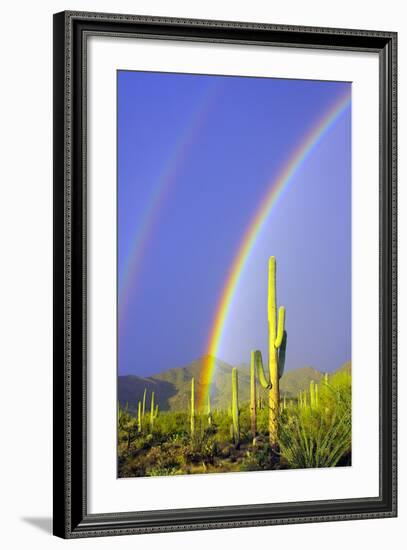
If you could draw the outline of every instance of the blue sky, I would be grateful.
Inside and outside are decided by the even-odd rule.
[[[185,365],[204,354],[220,294],[244,234],[263,197],[298,145],[321,118],[349,87],[350,83],[118,71],[118,353],[120,374],[130,373],[146,376],[171,368]],[[267,257],[276,255],[278,268],[277,295],[279,304],[287,307],[287,370],[309,365],[324,371],[334,370],[351,357],[351,116],[349,108],[326,133],[291,182],[270,214],[247,264],[224,333],[218,358],[233,364],[249,362],[251,348],[261,349],[267,357]],[[136,252],[135,269],[128,271],[129,257]],[[162,190],[159,201],[154,200],[157,188]]]

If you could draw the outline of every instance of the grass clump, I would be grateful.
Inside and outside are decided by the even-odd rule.
[[[351,418],[351,380],[349,374],[340,372],[330,381],[320,386],[321,390],[318,404],[303,406],[296,405],[281,415],[279,429],[279,442],[281,456],[289,468],[308,468],[331,467],[350,462],[352,425]]]

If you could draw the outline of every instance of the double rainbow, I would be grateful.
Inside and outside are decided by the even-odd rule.
[[[161,211],[182,167],[190,149],[194,143],[210,111],[223,88],[222,82],[218,81],[215,85],[210,86],[190,117],[172,148],[171,153],[161,170],[142,216],[134,226],[135,230],[131,240],[131,246],[125,261],[119,286],[118,302],[119,306],[119,321],[123,323],[130,300],[135,291],[139,269],[142,264],[141,259],[151,239]]]
[[[232,306],[243,272],[251,253],[272,210],[282,193],[288,186],[294,175],[316,147],[323,137],[350,105],[351,101],[351,95],[350,91],[338,99],[304,138],[294,152],[275,180],[271,181],[267,191],[259,207],[247,228],[228,274],[219,299],[206,348],[206,358],[201,373],[198,400],[198,406],[202,407],[207,401],[207,397],[215,370],[216,357],[222,343],[222,338]]]

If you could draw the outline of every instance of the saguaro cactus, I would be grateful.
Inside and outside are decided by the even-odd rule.
[[[155,407],[154,401],[154,397],[155,395],[153,390],[151,397],[151,401],[150,420],[150,429],[152,433],[154,426],[154,421],[158,413],[158,412]]]
[[[309,388],[310,398],[310,406],[313,410],[314,409],[316,404],[315,401],[315,384],[313,380],[312,381],[311,379]]]
[[[256,377],[255,373],[256,365],[255,356],[255,352],[252,351],[251,355],[250,372],[250,411],[251,425],[251,429],[253,440],[253,444],[255,443],[255,439],[257,434],[257,414],[256,391]]]
[[[191,436],[193,437],[195,433],[195,393],[194,388],[195,384],[194,377],[192,377],[191,382],[191,392],[190,403],[191,407],[190,416],[190,426]]]
[[[212,416],[211,409],[210,396],[208,392],[207,403],[207,413],[208,425],[211,426],[212,422]]]
[[[238,446],[240,441],[240,430],[239,415],[238,392],[238,373],[236,368],[232,368],[232,408],[233,436],[235,445]]]
[[[278,425],[280,397],[279,392],[279,380],[283,374],[284,369],[287,337],[285,329],[285,307],[281,306],[278,310],[277,315],[276,296],[276,262],[275,257],[269,257],[268,285],[268,297],[269,357],[269,376],[267,380],[264,370],[262,358],[260,351],[255,351],[255,361],[257,368],[259,380],[263,388],[268,389],[269,421],[269,439],[272,447],[276,447],[278,443]]]
[[[144,420],[146,405],[146,399],[147,389],[145,388],[144,390],[142,404],[142,416]]]
[[[140,400],[138,403],[138,432],[141,432],[142,430],[142,406]]]

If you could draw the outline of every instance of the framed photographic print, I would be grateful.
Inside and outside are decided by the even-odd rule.
[[[65,12],[54,15],[54,534],[67,538],[396,516],[396,33],[76,12]]]

